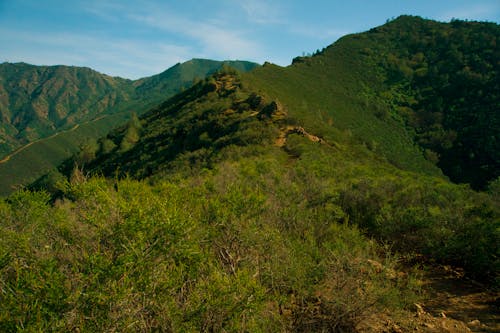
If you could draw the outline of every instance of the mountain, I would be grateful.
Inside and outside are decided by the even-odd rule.
[[[494,182],[483,192],[450,181],[439,161],[446,157],[421,141],[428,128],[415,125],[407,115],[422,114],[418,104],[427,101],[421,96],[430,89],[411,81],[420,67],[393,66],[414,57],[404,37],[408,33],[417,44],[434,38],[423,26],[455,34],[457,24],[470,34],[478,28],[497,33],[497,24],[466,22],[446,24],[405,16],[364,33],[349,35],[311,57],[298,57],[286,69],[269,63],[243,74],[226,66],[127,122],[100,139],[86,144],[73,157],[34,184],[32,190],[19,190],[0,202],[0,274],[1,285],[0,329],[8,332],[20,327],[36,331],[129,331],[370,332],[426,330],[433,333],[450,326],[461,332],[477,328],[477,304],[482,303],[481,329],[499,330],[495,306],[498,295],[484,290],[500,282],[500,193]],[[439,269],[448,273],[440,282],[463,296],[466,284],[460,277],[481,280],[480,301],[463,298],[467,314],[459,319],[449,306],[450,293],[445,292],[444,307],[430,307],[437,291],[428,286],[437,280],[422,277]],[[432,65],[446,65],[445,55],[437,53]],[[456,106],[452,96],[442,95],[443,103]],[[458,132],[467,124],[453,123]],[[487,75],[493,65],[484,67],[483,75]],[[486,113],[494,123],[496,114]],[[399,72],[412,74],[402,78]]]
[[[47,136],[60,130],[69,128],[77,124],[117,109],[120,105],[130,100],[132,94],[131,81],[107,76],[86,68],[62,66],[36,66],[23,63],[14,64],[4,63],[0,65],[0,133],[2,141],[0,152],[5,155],[22,145]]]
[[[35,66],[21,63],[17,64],[4,63],[0,65],[0,113],[2,117],[0,124],[0,159],[0,196],[10,193],[14,187],[27,184],[56,166],[77,151],[83,143],[100,138],[116,127],[126,122],[132,113],[140,114],[183,89],[189,87],[194,80],[203,78],[224,66],[230,66],[243,71],[249,70],[259,65],[243,61],[219,61],[200,59],[195,59],[176,65],[157,75],[133,81],[101,74],[90,69],[64,66]]]
[[[435,162],[452,181],[460,183],[468,183],[476,189],[485,189],[488,183],[500,177],[500,64],[498,60],[500,56],[500,30],[498,24],[456,21],[446,24],[410,17],[403,17],[398,20],[373,31],[373,37],[381,47],[379,52],[385,56],[379,61],[386,72],[385,91],[379,92],[383,96],[389,97],[386,102],[392,106],[394,116],[401,117],[407,126],[413,133],[416,142],[425,150],[427,157]]]
[[[308,174],[307,179],[320,189],[307,188],[321,197],[315,200],[332,200],[348,214],[350,220],[378,237],[398,243],[401,248],[419,249],[445,261],[454,262],[472,272],[476,269],[489,276],[487,264],[497,268],[498,262],[492,256],[479,249],[467,253],[457,247],[465,230],[476,233],[497,224],[492,218],[499,211],[484,202],[484,198],[466,187],[454,186],[425,149],[420,140],[419,132],[404,117],[400,100],[407,101],[413,97],[418,104],[418,90],[409,88],[402,94],[399,84],[391,85],[394,72],[386,63],[396,51],[411,58],[410,49],[402,50],[401,40],[392,35],[417,28],[418,41],[434,35],[421,29],[421,24],[438,30],[440,25],[452,30],[456,24],[441,24],[416,17],[403,16],[383,26],[364,33],[346,36],[312,57],[297,58],[291,66],[284,68],[269,64],[240,75],[230,70],[222,70],[152,109],[141,117],[112,132],[92,147],[87,147],[58,170],[68,177],[75,171],[110,177],[129,177],[148,180],[154,183],[163,179],[191,178],[210,170],[224,169],[227,163],[239,163],[243,159],[258,160],[260,155],[275,155],[272,165],[281,165],[285,173],[297,164],[307,163],[300,172]],[[439,245],[445,235],[459,237],[445,250]],[[54,180],[61,180],[57,173],[42,183],[55,188]],[[443,101],[453,105],[453,96],[443,96]],[[479,23],[470,23],[469,33],[473,33]],[[457,201],[466,207],[477,207],[472,210],[456,207]],[[499,115],[492,114],[487,122],[494,123]],[[415,196],[405,191],[412,188],[421,194]],[[465,222],[467,216],[475,216],[475,222]],[[498,26],[485,23],[487,29]],[[490,209],[479,208],[480,202]],[[459,84],[451,79],[449,84]],[[489,99],[483,104],[488,107]]]

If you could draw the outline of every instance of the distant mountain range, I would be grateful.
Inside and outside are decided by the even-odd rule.
[[[116,77],[111,77],[86,68],[63,66],[36,66],[23,63],[0,63],[0,175],[1,193],[8,193],[14,184],[25,184],[53,168],[79,149],[80,145],[90,139],[96,139],[104,135],[110,130],[126,121],[132,113],[140,114],[183,89],[189,87],[195,80],[203,78],[224,66],[230,66],[242,71],[249,70],[259,65],[248,61],[218,61],[202,59],[193,59],[184,63],[176,65],[157,75],[133,81]],[[8,156],[17,149],[21,150],[13,156]]]
[[[131,81],[107,76],[86,68],[62,66],[36,66],[23,63],[2,63],[0,67],[0,114],[1,118],[0,129],[1,141],[0,151],[4,155],[21,146],[34,140],[48,136],[60,130],[69,128],[80,122],[93,119],[103,114],[113,112],[132,99],[133,89]]]

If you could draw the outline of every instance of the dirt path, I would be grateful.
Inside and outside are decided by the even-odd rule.
[[[0,159],[0,164],[4,163],[8,161],[14,156],[34,144],[40,142],[50,139],[59,135],[63,133],[70,132],[75,130],[81,125],[77,124],[75,126],[70,129],[64,131],[58,132],[50,136],[43,138],[37,140],[29,143],[19,148],[1,160]]]
[[[290,125],[281,129],[279,137],[275,140],[275,146],[282,147],[286,145],[287,136],[291,134],[298,134],[304,137],[313,142],[317,142],[323,144],[327,144],[325,141],[317,136],[311,134],[307,132],[306,132],[304,128],[299,126],[290,126]]]
[[[424,302],[423,307],[424,310],[434,316],[444,316],[464,322],[472,332],[500,332],[500,292],[489,290],[483,285],[473,281],[464,278],[462,272],[455,270],[448,266],[442,266],[438,267],[434,267],[425,272],[422,281],[424,290],[426,290],[429,296],[428,300]]]
[[[89,121],[82,124],[77,124],[75,125],[71,128],[67,130],[61,131],[53,134],[53,135],[39,139],[35,141],[29,143],[19,148],[13,152],[6,156],[1,160],[0,159],[0,164],[8,162],[12,157],[24,150],[28,148],[32,145],[36,143],[44,141],[55,137],[61,134],[74,131],[80,127],[80,125],[82,125],[97,121],[104,118],[108,116],[109,115],[104,115]]]
[[[421,271],[422,275],[420,279],[425,297],[421,303],[414,304],[413,308],[401,313],[392,313],[388,312],[374,313],[362,320],[357,327],[357,333],[397,333],[412,332],[435,333],[461,333],[480,332],[487,333],[500,332],[500,292],[489,290],[484,286],[476,282],[464,278],[462,273],[447,266],[434,266]]]

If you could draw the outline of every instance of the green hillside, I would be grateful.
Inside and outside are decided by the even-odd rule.
[[[28,184],[57,166],[76,152],[88,141],[96,140],[105,135],[112,129],[125,123],[133,113],[140,114],[183,89],[191,86],[194,80],[203,78],[224,66],[229,66],[245,72],[259,65],[243,61],[219,61],[199,59],[194,59],[182,64],[178,64],[158,75],[133,81],[110,77],[85,68],[58,66],[51,67],[4,63],[0,65],[0,112],[2,116],[0,123],[0,186],[0,195],[7,195],[15,188]]]
[[[500,64],[498,60],[500,56],[500,25],[493,23],[487,23],[452,21],[449,25],[411,17],[403,17],[371,32],[379,44],[387,44],[381,64],[386,71],[386,91],[380,95],[389,97],[388,103],[393,106],[393,112],[404,120],[406,126],[412,130],[416,141],[452,181],[471,184],[475,189],[484,189],[488,183],[500,176]]]
[[[482,193],[450,181],[441,170],[434,151],[422,143],[422,132],[401,113],[412,96],[419,104],[419,86],[403,88],[403,81],[394,81],[395,70],[389,64],[396,51],[411,57],[391,34],[437,23],[412,17],[401,17],[369,32],[347,36],[312,57],[299,57],[287,68],[268,64],[243,74],[226,66],[116,129],[100,139],[84,144],[79,152],[33,185],[33,191],[21,190],[0,201],[0,330],[64,331],[271,332],[436,332],[446,326],[467,331],[467,323],[455,321],[446,308],[436,315],[424,312],[431,296],[420,276],[429,268],[445,266],[450,271],[479,281],[483,289],[500,285],[500,192],[495,181]],[[418,41],[431,37],[418,29]],[[481,304],[483,313],[496,306]]]
[[[131,99],[133,93],[130,80],[110,77],[96,72],[90,69],[64,66],[36,66],[23,63],[14,64],[4,63],[0,65],[0,137],[1,141],[0,152],[2,157],[24,144],[50,135],[62,129],[67,129],[81,122],[90,120],[100,115],[111,112]]]
[[[206,171],[221,168],[227,163],[238,163],[245,158],[258,160],[261,155],[276,154],[273,165],[281,165],[282,173],[302,162],[308,166],[300,172],[306,173],[311,182],[310,186],[324,184],[318,189],[310,189],[327,200],[341,206],[351,222],[361,226],[373,236],[397,243],[399,247],[427,252],[437,259],[451,262],[467,268],[471,274],[478,276],[495,275],[499,264],[496,258],[497,248],[490,252],[490,246],[480,249],[471,243],[460,250],[454,245],[447,249],[441,248],[442,237],[461,237],[464,228],[475,233],[486,228],[495,230],[497,211],[487,195],[475,194],[471,189],[450,184],[413,143],[402,123],[388,121],[379,126],[371,109],[350,109],[357,117],[346,112],[319,113],[305,112],[308,108],[295,107],[292,102],[303,97],[298,92],[306,89],[298,89],[288,95],[280,95],[274,90],[255,90],[256,81],[269,82],[269,74],[281,70],[274,66],[265,66],[255,71],[241,76],[231,71],[223,71],[176,96],[136,120],[113,132],[93,147],[89,146],[61,167],[60,172],[69,177],[75,171],[111,177],[132,177],[138,179],[158,180],[196,177]],[[300,64],[283,71],[287,85],[281,85],[279,75],[273,76],[274,88],[291,88],[293,75],[309,72]],[[41,184],[64,191],[53,180],[60,180],[62,176],[42,180]],[[322,126],[319,117],[328,115],[335,118],[340,125],[329,124],[328,119]],[[396,151],[398,138],[400,146],[407,142],[406,150]],[[455,206],[459,202],[466,207],[465,211]],[[378,142],[367,143],[375,134]],[[500,236],[497,232],[479,237]],[[435,196],[434,190],[442,193],[445,197]],[[332,109],[337,110],[339,104],[332,102]],[[466,222],[467,216],[476,222]],[[322,82],[317,75],[314,82]],[[307,107],[319,105],[311,102]]]
[[[456,21],[446,24],[403,15],[394,21],[365,33],[342,37],[337,43],[310,58],[297,58],[294,65],[287,68],[266,66],[248,75],[250,83],[257,89],[261,89],[289,105],[290,115],[303,121],[306,127],[323,130],[325,137],[332,133],[331,127],[350,132],[368,146],[379,151],[395,165],[404,169],[436,174],[435,164],[454,182],[471,184],[475,189],[485,189],[488,184],[500,176],[499,134],[500,130],[499,42],[500,28],[498,24]]]

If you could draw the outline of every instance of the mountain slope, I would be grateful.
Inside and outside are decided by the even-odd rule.
[[[2,141],[0,147],[0,154],[4,155],[21,145],[49,135],[61,129],[67,129],[82,121],[87,121],[95,118],[100,114],[108,113],[130,100],[132,96],[131,81],[107,76],[86,68],[62,66],[35,66],[22,63],[17,64],[3,63],[0,67],[0,137]]]
[[[488,183],[500,176],[500,64],[498,60],[500,56],[500,25],[493,23],[488,23],[453,21],[449,24],[438,23],[413,17],[402,17],[397,20],[372,31],[373,38],[386,45],[381,65],[386,71],[386,91],[381,93],[390,98],[387,102],[393,104],[395,111],[415,133],[416,142],[427,151],[441,169],[455,182],[468,183],[477,189],[484,189]]]
[[[325,134],[331,131],[329,127],[350,131],[368,145],[378,150],[396,165],[405,169],[435,173],[431,164],[436,164],[453,182],[470,184],[477,189],[485,189],[488,183],[500,176],[500,149],[498,136],[500,132],[500,80],[499,76],[500,28],[499,24],[456,21],[448,24],[425,20],[418,17],[404,16],[365,33],[344,37],[312,58],[297,58],[294,65],[284,69],[268,65],[248,75],[253,85],[289,105],[290,115],[305,121],[304,126],[325,129]]]
[[[88,147],[59,169],[64,175],[78,179],[81,172],[116,177],[133,177],[154,182],[159,180],[196,177],[208,170],[225,168],[226,163],[238,163],[243,159],[259,159],[261,155],[275,154],[273,165],[278,165],[286,175],[290,168],[309,180],[306,197],[315,197],[321,207],[326,201],[341,206],[350,221],[361,226],[372,235],[394,243],[401,249],[423,252],[439,260],[460,265],[476,276],[497,276],[500,262],[496,259],[499,248],[494,245],[499,235],[495,229],[498,224],[494,219],[498,212],[486,194],[476,194],[471,189],[450,184],[413,143],[403,124],[394,120],[388,122],[376,121],[375,110],[353,107],[349,111],[340,109],[338,100],[346,100],[346,96],[337,95],[338,99],[331,99],[334,110],[327,114],[338,119],[331,124],[327,121],[321,126],[320,112],[303,112],[318,104],[303,94],[285,94],[283,80],[300,88],[311,73],[301,64],[285,70],[269,65],[248,74],[239,75],[223,71],[179,94],[127,125],[111,133],[94,147]],[[38,185],[62,190],[60,176],[43,179]],[[284,72],[273,77],[275,91],[262,84],[260,92],[254,87],[258,79],[268,83],[270,73]],[[472,244],[461,236],[474,233],[485,242]],[[376,133],[378,143],[367,144],[365,140]],[[303,99],[298,107],[290,102],[295,98]],[[405,148],[397,150],[394,141]],[[315,75],[316,83],[325,78]],[[301,88],[313,90],[318,87],[311,83],[311,88]],[[292,80],[299,75],[304,81]],[[339,92],[325,86],[326,91]],[[441,247],[444,241],[450,245]]]
[[[90,171],[95,165],[98,171],[111,176],[116,170],[140,178],[167,172],[174,166],[169,163],[176,161],[178,169],[189,168],[190,163],[210,163],[212,157],[218,155],[222,149],[232,146],[244,146],[264,143],[271,144],[279,131],[279,127],[264,120],[272,117],[273,101],[267,101],[261,96],[242,89],[238,74],[232,71],[223,70],[209,79],[200,82],[184,92],[179,94],[145,114],[141,119],[111,133],[106,140],[110,140],[115,148],[105,153],[101,146],[96,161],[76,160],[76,164],[83,165]],[[68,168],[73,168],[73,161],[69,161]]]
[[[182,64],[178,64],[158,75],[134,81],[108,77],[88,69],[62,66],[47,67],[22,64],[2,64],[0,68],[0,91],[4,91],[2,97],[4,102],[0,109],[5,115],[0,127],[5,129],[0,134],[4,154],[0,162],[0,196],[12,192],[13,188],[27,184],[50,170],[79,150],[81,145],[103,136],[112,129],[126,122],[133,113],[140,114],[183,89],[192,85],[193,80],[202,78],[224,66],[230,66],[240,70],[249,70],[259,65],[254,63],[241,61],[218,61],[199,59],[194,59]],[[60,111],[60,119],[53,115],[56,109]],[[46,109],[36,108],[42,104]],[[20,150],[12,152],[15,147]],[[85,125],[80,128],[74,126]],[[94,128],[89,127],[90,122]]]
[[[268,64],[242,75],[223,70],[151,110],[142,117],[115,131],[93,148],[89,147],[59,170],[68,176],[76,166],[88,172],[110,176],[125,175],[140,179],[162,179],[166,177],[190,177],[206,169],[215,168],[227,160],[238,160],[243,156],[255,156],[279,148],[288,154],[292,162],[298,158],[317,166],[307,150],[322,152],[317,159],[328,165],[318,168],[343,175],[348,164],[354,170],[342,180],[333,175],[322,174],[351,189],[345,193],[334,186],[351,220],[365,227],[379,237],[395,240],[392,228],[400,228],[410,233],[395,241],[403,248],[422,248],[443,260],[471,268],[480,266],[485,275],[497,274],[498,263],[493,253],[487,254],[478,249],[472,256],[452,246],[441,252],[439,244],[430,244],[444,236],[434,228],[442,227],[459,236],[474,225],[477,231],[492,228],[497,224],[490,218],[495,215],[490,209],[473,211],[458,209],[453,201],[467,200],[465,196],[470,195],[475,198],[463,207],[475,206],[485,198],[470,194],[467,188],[447,186],[447,180],[416,140],[414,129],[408,127],[394,102],[395,92],[387,93],[390,71],[382,65],[392,51],[400,50],[391,38],[391,33],[376,32],[395,25],[405,26],[408,20],[431,25],[435,23],[412,17],[401,17],[395,21],[366,33],[347,36],[313,57],[296,59],[293,65],[283,68]],[[403,188],[420,188],[419,183],[426,184],[423,196],[409,201],[396,208],[390,200],[410,196]],[[411,237],[413,228],[422,232],[436,233],[429,244],[420,243],[426,236]],[[444,186],[445,199],[433,197],[431,188]],[[463,220],[469,213],[478,219],[469,225]],[[435,202],[440,208],[440,213],[433,217],[434,208],[430,207]],[[384,218],[383,210],[393,206],[390,216]],[[484,273],[490,260],[494,260],[492,271]],[[412,24],[406,29],[415,29]],[[455,221],[451,226],[448,221]]]
[[[500,271],[499,199],[432,175],[402,170],[347,133],[338,132],[326,138],[290,116],[289,106],[249,87],[243,77],[226,70],[200,82],[100,140],[95,147],[87,146],[60,170],[69,174],[67,179],[55,172],[38,184],[58,197],[52,206],[46,192],[18,192],[0,205],[0,215],[5,221],[5,253],[16,253],[14,259],[5,254],[6,267],[17,274],[3,274],[4,284],[14,285],[15,297],[8,293],[2,309],[4,313],[18,313],[17,320],[27,327],[43,328],[57,325],[63,330],[78,328],[91,331],[125,330],[130,327],[146,330],[199,331],[350,331],[373,332],[373,322],[384,329],[411,331],[416,327],[456,327],[466,331],[467,325],[451,318],[435,317],[422,309],[421,283],[408,267],[413,262],[428,264],[422,258],[463,267],[467,276],[494,281]],[[24,243],[30,249],[22,253],[19,243],[29,235],[37,235]],[[38,319],[24,315],[23,307],[39,314]],[[0,322],[6,329],[15,324],[9,317]],[[44,296],[45,303],[39,306],[32,301]],[[18,222],[26,216],[30,216],[28,225]],[[20,256],[29,266],[16,264]],[[395,257],[394,250],[403,252],[403,257]]]

